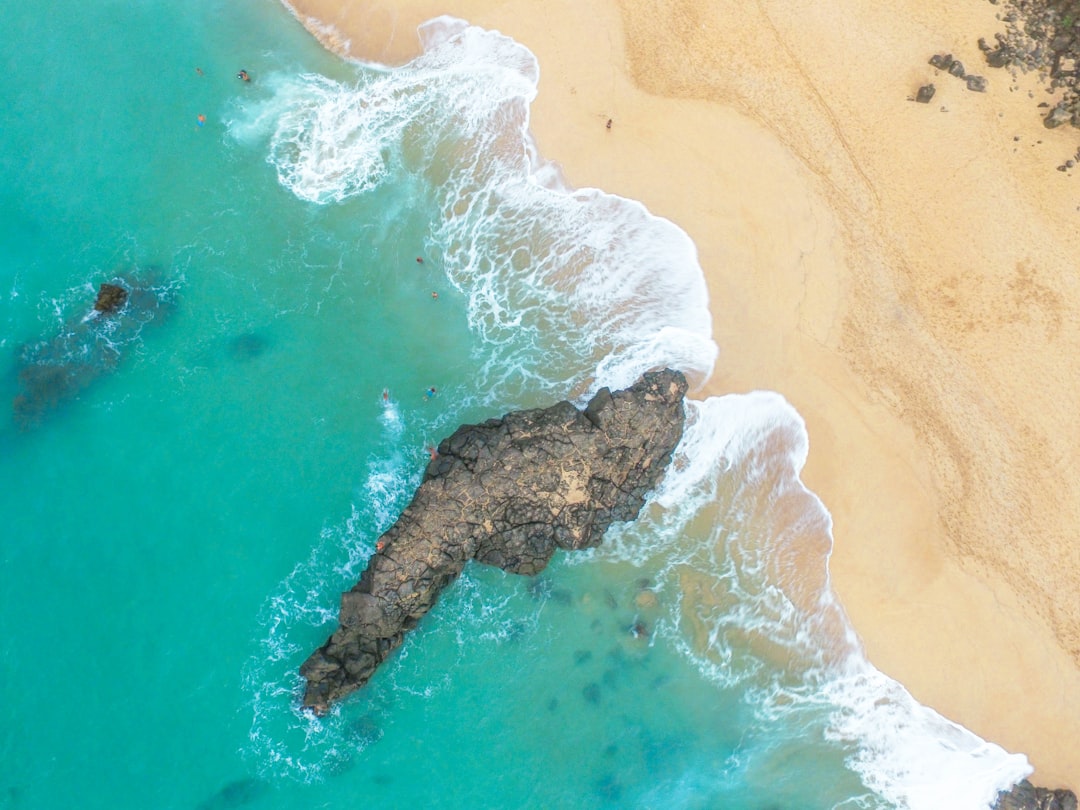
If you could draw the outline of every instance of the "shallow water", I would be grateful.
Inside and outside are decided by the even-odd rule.
[[[97,285],[135,267],[152,268],[169,316],[115,342],[115,361],[28,426],[0,418],[0,577],[0,807],[329,807],[364,800],[377,806],[830,808],[835,807],[979,807],[1027,766],[929,712],[868,664],[828,587],[829,515],[796,480],[807,450],[802,420],[776,395],[758,394],[690,403],[687,434],[666,481],[635,525],[615,528],[600,551],[558,559],[536,580],[471,566],[373,682],[323,721],[300,713],[297,666],[334,626],[338,595],[355,581],[376,541],[411,497],[432,445],[461,423],[633,381],[642,369],[671,363],[701,382],[716,358],[695,250],[684,234],[635,203],[595,192],[567,193],[524,136],[538,66],[511,40],[445,23],[427,29],[428,55],[398,72],[346,65],[323,53],[277,4],[249,2],[47,2],[0,12],[7,63],[0,79],[8,106],[0,137],[0,389],[9,403],[24,389],[19,374],[36,345],[73,332],[91,310]]]

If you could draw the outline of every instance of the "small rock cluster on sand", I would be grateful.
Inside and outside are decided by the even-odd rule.
[[[1043,121],[1049,129],[1067,122],[1080,128],[1080,0],[1008,0],[998,18],[1005,24],[1005,31],[995,34],[993,45],[982,37],[978,43],[990,67],[1007,69],[1014,77],[1020,72],[1035,71],[1048,82],[1048,91],[1055,95],[1061,91],[1056,104],[1039,105],[1051,108]]]

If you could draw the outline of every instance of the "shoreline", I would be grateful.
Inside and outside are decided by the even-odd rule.
[[[329,48],[357,58],[400,64],[419,50],[415,25],[445,12],[500,31],[528,46],[541,62],[541,80],[530,123],[540,154],[559,165],[567,181],[632,198],[683,228],[695,242],[709,287],[720,358],[701,396],[770,388],[784,395],[807,421],[811,453],[802,477],[834,517],[830,580],[874,664],[938,712],[1011,751],[1028,754],[1037,784],[1080,789],[1080,609],[1073,598],[1080,583],[1080,487],[1068,479],[1080,438],[1069,417],[1080,407],[1080,384],[1072,383],[1061,359],[1080,355],[1080,290],[1070,258],[1080,254],[1080,180],[1053,168],[1080,140],[1074,129],[1045,130],[1029,96],[1043,91],[1030,75],[1011,93],[1007,73],[986,68],[975,41],[1000,29],[990,3],[948,9],[919,0],[881,10],[865,0],[844,0],[826,13],[806,2],[784,7],[762,0],[751,6],[690,0],[673,5],[607,0],[583,10],[566,0],[540,6],[515,0],[403,0],[294,0],[298,18]],[[962,82],[927,65],[929,55],[948,51],[989,80],[988,93],[968,92]],[[928,80],[939,90],[929,106],[906,100]]]

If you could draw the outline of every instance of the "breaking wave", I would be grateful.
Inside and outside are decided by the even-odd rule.
[[[282,184],[300,198],[319,204],[341,203],[392,181],[418,183],[436,215],[430,224],[428,252],[466,299],[470,326],[484,339],[486,361],[477,388],[492,391],[492,402],[527,393],[551,395],[629,385],[643,370],[664,365],[677,366],[697,385],[709,377],[716,357],[706,288],[692,240],[674,224],[651,214],[640,203],[592,189],[571,190],[562,185],[556,169],[539,158],[528,133],[530,101],[535,97],[539,68],[531,52],[509,38],[442,17],[420,28],[426,52],[410,64],[395,70],[365,68],[351,85],[315,75],[271,78],[272,95],[239,110],[229,128],[235,138],[247,142],[268,141],[268,158]]]
[[[828,561],[832,546],[831,520],[824,506],[798,479],[808,453],[808,439],[802,418],[779,394],[759,392],[689,402],[686,434],[644,520],[623,529],[593,553],[595,558],[623,559],[658,570],[661,587],[680,595],[664,629],[673,644],[694,661],[702,673],[723,688],[741,687],[760,720],[774,728],[794,728],[801,739],[840,744],[847,751],[846,762],[869,789],[856,806],[932,810],[942,807],[989,808],[1000,792],[1028,775],[1032,769],[1023,755],[1010,754],[918,703],[902,685],[872,667],[829,584]]]

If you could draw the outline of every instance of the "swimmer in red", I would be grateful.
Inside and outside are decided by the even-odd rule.
[[[246,70],[242,69],[236,74],[238,78],[245,82],[250,82],[250,77]]]

